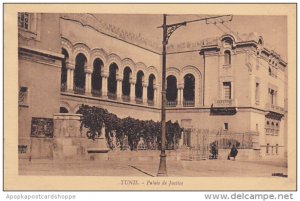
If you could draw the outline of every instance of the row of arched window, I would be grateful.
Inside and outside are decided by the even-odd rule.
[[[97,57],[93,62],[91,77],[89,81],[91,86],[90,92],[94,96],[102,96],[103,87],[107,87],[107,96],[111,99],[116,99],[118,94],[119,93],[124,101],[129,101],[133,93],[137,103],[142,103],[145,95],[149,105],[154,104],[157,96],[157,90],[155,90],[156,82],[156,78],[154,74],[149,75],[147,80],[143,71],[139,70],[136,74],[136,80],[132,81],[132,69],[128,66],[124,68],[123,75],[118,75],[119,70],[119,66],[114,62],[109,65],[109,70],[107,80],[107,86],[103,86],[103,79],[102,72],[104,64],[102,60]],[[88,79],[86,75],[86,67],[87,59],[85,55],[80,53],[75,56],[75,67],[73,76],[73,87],[74,93],[81,94],[85,94],[86,90],[86,79]],[[195,106],[195,78],[193,74],[189,73],[184,76],[183,97],[183,106]],[[177,78],[173,75],[169,75],[167,78],[167,101],[169,102],[168,106],[176,106],[177,104],[178,95]],[[67,62],[68,64],[69,54],[65,49],[62,49],[62,53],[65,58],[62,62],[61,79],[62,91],[67,90],[68,75]],[[122,81],[118,81],[118,77],[122,76]],[[121,85],[118,90],[118,84]],[[134,88],[132,85],[134,82]],[[147,83],[145,83],[146,79]]]
[[[268,119],[267,118],[265,127],[266,133],[266,135],[278,135],[279,133],[280,128],[279,121]]]
[[[80,53],[75,57],[75,66],[73,80],[73,88],[75,93],[85,92],[86,84],[86,76],[85,67],[87,60],[84,54]],[[93,70],[91,76],[91,93],[95,96],[101,96],[102,86],[102,77],[101,72],[104,64],[101,59],[98,58],[93,61]],[[118,65],[115,63],[111,63],[109,67],[109,74],[107,80],[107,93],[110,98],[115,99],[117,94],[117,73],[119,69]],[[125,67],[123,72],[122,87],[122,95],[125,99],[130,96],[131,87],[130,84],[131,79],[132,71],[130,67]],[[143,96],[144,72],[141,70],[137,72],[135,86],[135,97],[140,100]],[[61,81],[62,86],[67,86],[67,63],[69,56],[67,51],[64,48],[61,53],[64,54],[65,58],[62,62],[62,66]],[[150,74],[148,79],[147,90],[147,99],[153,102],[154,96],[154,88],[156,79],[154,74]]]
[[[183,105],[186,106],[194,106],[195,102],[195,76],[189,73],[184,76],[183,101]],[[167,78],[167,88],[166,97],[169,104],[168,106],[175,106],[177,103],[178,97],[178,93],[177,78],[173,75],[169,75]]]

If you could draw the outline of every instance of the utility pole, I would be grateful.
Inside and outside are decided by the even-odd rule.
[[[162,56],[162,84],[161,82],[162,88],[161,93],[162,97],[161,110],[161,147],[160,162],[158,171],[157,176],[160,177],[166,177],[167,175],[166,158],[166,152],[165,154],[166,146],[165,144],[166,140],[166,88],[166,83],[165,85],[166,79],[166,47],[168,43],[168,41],[173,32],[177,29],[182,26],[186,26],[187,23],[197,22],[199,21],[203,21],[205,20],[208,24],[207,20],[211,19],[215,19],[225,17],[231,17],[230,22],[232,19],[232,15],[226,15],[216,16],[187,21],[182,22],[168,25],[166,23],[166,19],[167,15],[163,13],[163,25],[157,28],[163,28],[163,39],[162,43],[163,47]],[[226,21],[222,21],[221,23],[225,22]]]

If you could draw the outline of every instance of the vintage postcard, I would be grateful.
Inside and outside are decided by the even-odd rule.
[[[296,4],[74,4],[4,4],[4,190],[296,190],[296,185],[296,68]]]

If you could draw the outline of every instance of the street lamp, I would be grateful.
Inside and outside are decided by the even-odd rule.
[[[165,151],[166,147],[165,145],[166,131],[166,113],[165,109],[166,105],[166,88],[165,84],[166,78],[166,45],[168,44],[168,40],[171,35],[175,30],[181,26],[186,25],[186,22],[181,23],[176,26],[177,25],[169,25],[171,26],[166,25],[166,14],[164,14],[163,17],[163,26],[162,24],[163,32],[163,40],[162,45],[163,43],[162,60],[162,88],[161,93],[162,93],[161,114],[161,147],[160,162],[158,171],[157,176],[167,176],[166,159],[166,155]]]
[[[166,89],[165,83],[166,79],[166,47],[168,43],[168,40],[172,34],[175,30],[182,26],[186,26],[187,23],[189,23],[201,21],[205,20],[206,21],[210,19],[214,19],[231,16],[230,22],[232,19],[232,15],[227,15],[215,16],[193,20],[167,25],[166,23],[166,19],[167,15],[163,13],[163,25],[157,28],[163,28],[163,39],[162,46],[163,44],[162,59],[162,84],[161,82],[162,88],[161,93],[162,97],[161,108],[161,147],[160,162],[158,171],[157,176],[161,177],[162,176],[167,176],[166,159],[166,155],[165,151],[166,147],[165,145],[166,131]],[[221,23],[225,22],[226,21],[222,21]]]

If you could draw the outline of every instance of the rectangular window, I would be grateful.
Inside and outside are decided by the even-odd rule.
[[[228,100],[232,98],[231,95],[231,82],[223,82],[223,87],[224,99]]]
[[[27,29],[29,29],[29,24],[30,22],[29,17],[30,19],[29,13],[23,12],[22,13],[18,13],[18,26],[21,28],[29,30]]]
[[[259,83],[256,83],[255,94],[255,99],[256,103],[259,103]]]
[[[228,123],[224,123],[224,131],[228,131],[229,127],[229,124]]]
[[[27,145],[18,145],[18,153],[21,154],[27,153]]]
[[[276,105],[276,98],[277,92],[274,90],[270,88],[269,89],[269,103],[272,105]]]
[[[28,88],[26,87],[20,87],[19,94],[19,106],[28,106]]]
[[[267,144],[266,149],[266,154],[269,154],[269,144]]]

